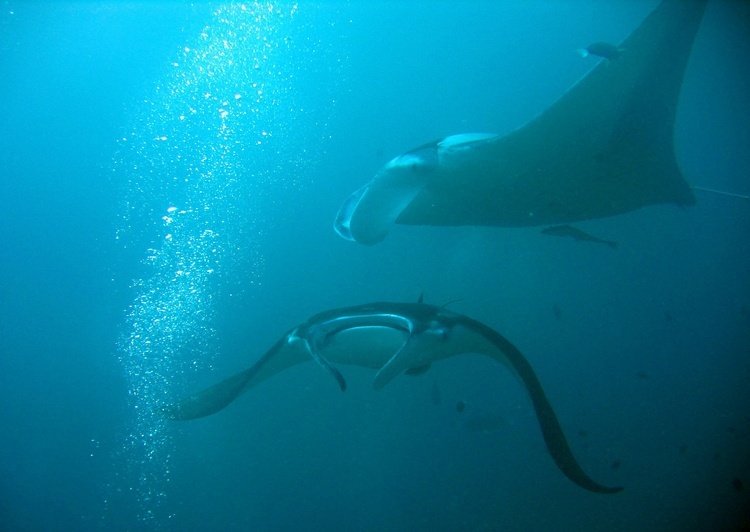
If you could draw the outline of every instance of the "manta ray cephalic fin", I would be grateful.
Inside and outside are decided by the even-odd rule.
[[[297,328],[289,335],[287,340],[290,345],[300,341],[304,346],[305,351],[309,354],[311,358],[335,378],[342,392],[346,391],[347,385],[343,375],[324,357],[320,353],[316,346],[306,339],[298,335],[299,328]]]

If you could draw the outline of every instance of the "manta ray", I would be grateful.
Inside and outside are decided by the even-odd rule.
[[[221,410],[250,388],[286,369],[312,359],[334,377],[343,392],[346,388],[346,381],[334,364],[356,365],[378,370],[372,386],[380,390],[401,373],[421,374],[435,361],[466,353],[482,354],[503,364],[520,380],[529,396],[548,450],[556,465],[568,478],[581,487],[596,493],[615,493],[621,491],[621,487],[607,487],[597,483],[586,474],[574,456],[558,419],[532,367],[521,352],[501,334],[481,322],[438,306],[421,303],[398,303],[380,302],[329,310],[313,316],[302,324],[288,331],[250,368],[165,408],[166,415],[175,420],[189,420],[209,415]]]
[[[651,205],[669,203],[684,206],[695,204],[695,197],[678,168],[673,146],[674,122],[685,68],[705,8],[706,0],[664,0],[620,45],[609,45],[618,51],[616,57],[602,60],[553,105],[524,125],[506,135],[475,133],[454,135],[417,147],[389,161],[369,183],[349,196],[339,210],[334,226],[337,233],[348,240],[371,245],[384,239],[393,224],[446,226],[465,225],[513,227],[562,224],[617,215]]]

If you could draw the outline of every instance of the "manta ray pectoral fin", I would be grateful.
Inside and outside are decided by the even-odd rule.
[[[163,409],[163,413],[171,420],[188,420],[208,416],[222,409],[237,398],[244,389],[246,385],[256,372],[256,368],[254,367],[226,379],[200,392],[186,398],[177,403],[168,405]]]
[[[161,409],[162,413],[171,420],[188,420],[208,416],[224,408],[244,392],[256,384],[282,370],[292,366],[305,360],[301,352],[288,348],[288,332],[279,340],[258,360],[251,367],[176,403],[170,404]]]
[[[610,494],[622,491],[623,487],[607,487],[596,482],[586,474],[573,454],[561,425],[532,367],[520,351],[507,339],[489,326],[465,316],[460,316],[452,332],[454,343],[462,343],[464,347],[459,350],[466,353],[472,351],[486,355],[511,368],[523,384],[532,402],[545,443],[553,460],[558,467],[568,478],[581,487],[596,493]],[[489,350],[481,345],[491,344],[494,348]]]
[[[307,339],[302,337],[298,334],[299,328],[296,328],[288,337],[288,343],[293,344],[297,342],[302,342],[306,351],[310,356],[310,357],[335,378],[342,392],[346,391],[347,385],[343,376],[332,364],[321,355],[315,347]]]

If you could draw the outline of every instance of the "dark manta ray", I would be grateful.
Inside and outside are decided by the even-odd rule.
[[[519,350],[500,334],[483,323],[436,306],[420,303],[373,303],[323,312],[287,332],[250,368],[166,408],[167,415],[176,420],[187,420],[210,415],[224,408],[242,393],[266,379],[294,365],[313,359],[335,377],[343,391],[346,387],[345,380],[333,363],[356,365],[378,370],[373,385],[376,390],[383,387],[399,374],[414,368],[422,368],[436,361],[463,353],[483,354],[505,365],[519,378],[529,394],[547,447],[554,461],[566,476],[581,487],[597,493],[615,493],[623,489],[602,486],[590,478],[583,470],[573,455],[560,424],[533,369]]]
[[[341,207],[334,226],[339,236],[368,245],[383,240],[393,224],[449,226],[454,225],[519,226],[555,225],[616,215],[654,204],[694,205],[695,199],[677,166],[673,146],[673,127],[683,75],[705,6],[705,0],[664,0],[617,49],[621,51],[615,61],[602,61],[549,108],[520,128],[506,135],[472,133],[452,136],[418,147],[390,161],[367,185],[352,194]]]

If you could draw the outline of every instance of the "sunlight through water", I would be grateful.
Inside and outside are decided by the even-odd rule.
[[[131,120],[118,144],[111,172],[122,192],[117,238],[123,250],[140,258],[140,275],[132,283],[133,299],[127,311],[117,352],[126,376],[131,414],[120,458],[125,467],[110,487],[122,498],[136,499],[141,522],[155,524],[171,516],[164,508],[169,491],[172,425],[159,414],[165,403],[186,390],[186,380],[198,370],[210,368],[218,346],[213,329],[215,300],[223,291],[240,292],[262,282],[264,217],[273,202],[267,199],[286,190],[309,187],[316,157],[324,146],[325,126],[334,104],[333,99],[306,101],[312,85],[320,99],[319,78],[339,79],[331,41],[321,36],[321,30],[332,27],[321,14],[277,3],[246,3],[216,8],[202,31],[168,60],[164,76],[132,107]]]

